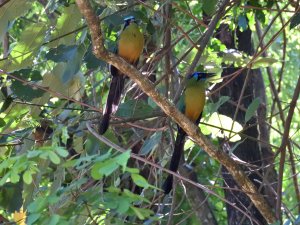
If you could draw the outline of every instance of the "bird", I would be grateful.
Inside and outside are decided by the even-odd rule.
[[[197,125],[198,125],[201,119],[204,107],[206,100],[205,89],[205,85],[208,78],[215,76],[215,73],[195,72],[188,76],[185,90],[180,98],[177,106],[180,111],[190,120]],[[181,127],[177,125],[178,126],[178,130],[175,142],[174,148],[169,167],[169,170],[176,172],[178,169],[180,160],[183,153],[185,141],[186,133]],[[168,194],[172,190],[173,182],[173,175],[169,174],[162,187],[165,194]]]
[[[119,36],[116,51],[115,53],[124,59],[129,63],[135,66],[138,64],[139,58],[143,51],[144,45],[144,37],[140,30],[136,20],[132,15],[128,17],[124,18],[124,26]],[[110,73],[112,77],[111,81],[108,95],[105,108],[103,111],[103,117],[101,122],[99,126],[99,134],[103,135],[108,129],[110,120],[111,114],[117,111],[123,89],[124,89],[125,80],[127,76],[120,71],[112,65],[110,65]]]

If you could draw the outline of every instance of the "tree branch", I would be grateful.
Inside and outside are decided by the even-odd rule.
[[[160,108],[186,131],[188,135],[192,137],[198,145],[204,149],[212,158],[218,161],[227,168],[243,191],[247,194],[257,208],[268,222],[269,223],[275,222],[275,218],[270,208],[262,195],[260,195],[255,186],[248,178],[237,164],[226,154],[222,151],[220,151],[200,132],[198,127],[194,124],[185,116],[177,110],[175,106],[162,96],[156,91],[154,85],[135,68],[124,60],[112,53],[108,52],[105,48],[100,26],[100,21],[95,15],[88,0],[76,0],[79,9],[85,18],[89,27],[92,39],[94,54],[99,58],[116,67],[122,72],[130,77],[141,89],[144,92],[153,99]]]
[[[286,119],[284,127],[284,133],[282,138],[282,142],[278,152],[282,152],[281,153],[279,168],[279,177],[278,181],[277,194],[278,198],[276,206],[276,214],[277,218],[280,218],[281,212],[282,189],[283,173],[285,160],[286,152],[286,148],[288,144],[289,134],[291,124],[298,98],[299,98],[300,90],[300,78],[299,76],[298,80],[290,106],[287,118]]]
[[[187,71],[185,78],[190,74],[192,74],[200,59],[208,43],[216,28],[217,24],[224,14],[226,6],[227,6],[230,1],[228,0],[224,0],[220,5],[218,10],[216,14],[211,21],[208,26],[208,28],[201,38],[198,40],[197,44],[200,46],[192,62]],[[180,87],[177,91],[175,97],[175,101],[176,103],[185,85],[185,83],[186,79],[184,79]]]

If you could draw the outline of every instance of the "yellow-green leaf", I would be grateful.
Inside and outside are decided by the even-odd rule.
[[[7,72],[18,70],[29,67],[33,64],[33,60],[37,54],[45,38],[45,34],[47,29],[48,29],[47,24],[43,23],[36,23],[26,28],[22,33],[20,40],[14,47],[9,57],[5,60],[0,62],[0,68],[3,68]]]
[[[213,113],[209,119],[208,122],[208,124],[210,124],[214,126],[209,128],[210,129],[213,136],[216,137],[224,138],[224,137],[228,138],[230,142],[235,142],[240,140],[242,138],[237,134],[242,131],[243,127],[237,122],[232,120],[230,117],[216,113]],[[230,133],[230,131],[231,127],[232,129]]]
[[[131,176],[133,180],[136,185],[144,188],[148,188],[149,186],[149,184],[145,178],[138,174],[131,174]]]
[[[29,9],[31,5],[31,1],[29,0],[24,1],[16,0],[11,0],[7,2],[7,3],[0,7],[0,41],[4,40],[3,39],[3,36],[7,30],[9,23],[10,22],[11,22],[16,18],[17,18],[21,16]]]
[[[263,68],[268,67],[277,62],[278,60],[271,58],[263,57],[261,57],[259,58],[252,63],[251,68],[252,69]]]
[[[54,39],[68,33],[73,31],[81,26],[81,13],[80,13],[76,4],[73,4],[68,7],[65,7],[59,18],[58,18],[56,26],[54,31],[52,35],[52,39]],[[75,38],[77,34],[73,32],[73,34],[68,35],[48,44],[47,46],[51,47],[55,47],[61,44],[67,45],[71,45],[75,44]]]
[[[259,98],[255,98],[251,103],[247,109],[245,117],[245,123],[248,122],[255,113],[257,109],[258,108],[260,103],[260,99]]]
[[[28,170],[26,170],[23,175],[23,179],[26,184],[31,184],[32,182],[32,173]]]

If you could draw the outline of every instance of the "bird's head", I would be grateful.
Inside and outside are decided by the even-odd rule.
[[[136,23],[135,17],[133,16],[129,16],[124,18],[125,27],[129,26],[131,23]]]
[[[193,74],[189,75],[188,79],[193,79],[197,81],[205,81],[212,77],[213,77],[217,74],[213,73],[199,72],[194,72]]]

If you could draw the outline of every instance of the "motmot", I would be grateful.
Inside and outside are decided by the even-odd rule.
[[[129,63],[136,66],[138,64],[139,58],[142,53],[144,46],[144,35],[140,32],[138,24],[133,16],[129,16],[124,19],[124,26],[119,36],[117,45],[116,54],[123,58]],[[103,111],[103,118],[100,124],[99,129],[99,134],[103,134],[108,130],[111,114],[117,111],[121,96],[124,88],[125,80],[127,76],[120,71],[112,65],[110,65],[110,73],[112,78],[107,99],[105,108]]]
[[[208,78],[212,77],[216,74],[213,73],[195,72],[188,76],[187,79],[186,87],[182,95],[179,100],[178,105],[178,109],[194,123],[198,125],[200,121],[206,100],[205,89],[206,82]],[[185,138],[187,134],[179,125],[178,130],[175,142],[174,149],[169,167],[170,170],[174,172],[178,170],[180,160],[184,150]],[[173,175],[169,174],[163,185],[163,189],[166,195],[172,190],[173,182]]]

